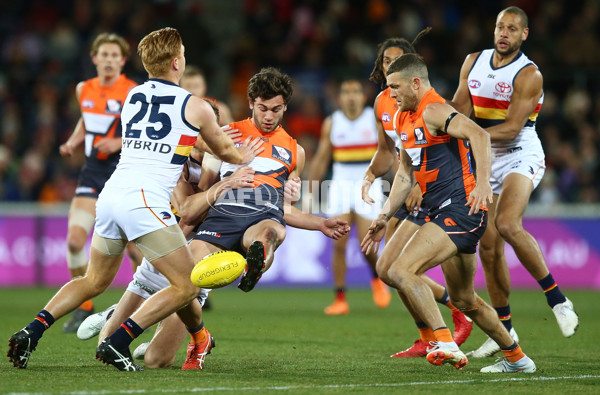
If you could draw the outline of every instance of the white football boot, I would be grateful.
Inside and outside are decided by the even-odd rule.
[[[479,372],[486,373],[534,373],[536,370],[536,364],[526,355],[518,361],[514,362],[508,362],[507,358],[502,358],[498,363],[482,368]]]
[[[467,353],[466,356],[470,358],[480,358],[492,356],[501,350],[500,348],[494,340],[488,337],[484,343],[477,349]],[[519,340],[517,333],[512,327],[509,333],[511,336],[518,344]]]
[[[108,319],[108,315],[116,308],[116,303],[103,311],[89,316],[82,322],[77,331],[77,337],[82,340],[87,340],[92,338],[98,335],[103,327],[106,323]]]
[[[150,342],[145,342],[141,344],[134,350],[133,354],[133,358],[139,360],[143,360],[147,349],[150,344]]]
[[[565,302],[555,305],[552,309],[557,321],[559,327],[564,337],[569,337],[575,334],[579,324],[578,316],[574,310],[573,303],[567,298]]]

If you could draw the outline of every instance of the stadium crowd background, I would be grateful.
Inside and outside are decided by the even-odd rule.
[[[80,115],[74,92],[77,82],[97,76],[88,53],[91,42],[98,33],[108,31],[124,35],[134,51],[124,70],[127,76],[141,83],[147,76],[135,51],[139,39],[152,30],[166,26],[178,28],[183,36],[188,64],[198,65],[205,71],[210,95],[230,105],[235,120],[249,116],[246,95],[247,79],[263,66],[275,66],[292,75],[297,85],[283,125],[306,149],[308,162],[315,149],[322,120],[336,108],[336,81],[347,75],[359,76],[366,81],[372,69],[378,43],[389,37],[400,36],[411,40],[424,27],[430,26],[434,29],[415,46],[429,65],[433,85],[444,97],[451,98],[457,86],[460,66],[468,53],[492,47],[495,17],[500,10],[510,5],[521,6],[529,15],[530,35],[522,49],[540,68],[544,77],[545,100],[538,122],[538,131],[546,153],[547,172],[532,201],[545,204],[579,202],[600,203],[600,3],[596,0],[528,0],[475,2],[464,0],[409,0],[405,1],[365,0],[179,0],[101,0],[32,0],[19,2],[1,2],[0,10],[0,201],[68,202],[73,196],[79,170],[83,163],[83,151],[68,161],[60,158],[58,147],[68,138]],[[370,104],[381,87],[367,82]]]

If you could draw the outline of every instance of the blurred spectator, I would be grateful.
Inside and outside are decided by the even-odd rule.
[[[335,81],[347,74],[369,75],[377,43],[390,36],[403,36],[410,40],[424,27],[432,26],[434,30],[415,46],[428,63],[432,78],[443,92],[453,92],[458,82],[459,69],[467,53],[492,46],[488,32],[504,2],[471,2],[464,0],[406,0],[321,1],[313,0],[185,0],[123,1],[113,0],[37,0],[33,2],[1,2],[0,16],[0,200],[23,200],[68,201],[70,184],[75,183],[81,155],[62,165],[57,147],[65,141],[79,115],[73,82],[91,78],[95,72],[87,52],[92,38],[101,31],[114,31],[126,37],[132,48],[136,48],[139,39],[153,29],[168,26],[177,27],[187,38],[186,58],[206,71],[207,79],[219,98],[229,105],[236,120],[248,118],[246,91],[248,78],[264,66],[277,66],[294,77],[296,93],[289,109],[286,128],[311,147],[318,139],[323,115],[336,109]],[[534,202],[600,202],[600,172],[598,154],[600,147],[600,76],[597,72],[600,61],[600,13],[598,0],[560,1],[513,1],[529,13],[531,36],[524,44],[524,49],[543,71],[545,102],[539,117],[538,132],[546,151],[548,168],[546,178],[533,197]],[[148,76],[135,54],[124,70],[128,77],[141,82]]]

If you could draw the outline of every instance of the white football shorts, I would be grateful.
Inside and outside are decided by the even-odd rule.
[[[164,191],[158,192],[136,188],[125,188],[111,187],[110,181],[101,193],[96,204],[96,213],[95,232],[100,236],[110,239],[125,239],[132,241],[139,237],[162,228],[177,224],[175,216],[172,212],[168,195],[164,196]]]
[[[494,194],[500,194],[502,190],[502,185],[504,180],[509,174],[514,173],[520,174],[531,180],[534,189],[538,186],[545,172],[545,156],[541,146],[534,145],[533,148],[516,147],[507,149],[492,149],[492,159],[490,183]]]

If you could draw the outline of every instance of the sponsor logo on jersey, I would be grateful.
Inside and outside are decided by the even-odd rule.
[[[120,101],[113,99],[108,99],[106,105],[105,113],[115,114],[119,114],[121,109],[121,101]]]
[[[495,76],[497,75],[492,74],[488,74],[487,78],[490,79],[495,79]]]
[[[162,219],[164,220],[167,220],[171,218],[171,214],[165,211],[164,211],[160,213],[162,215]]]
[[[481,86],[481,82],[477,80],[473,79],[468,82],[469,87],[472,89],[476,89],[480,87]]]
[[[273,145],[272,148],[272,154],[273,158],[277,159],[283,162],[289,166],[291,166],[291,162],[292,156],[291,151],[288,150],[282,147],[277,146]]]
[[[219,238],[221,237],[221,233],[219,233],[212,231],[204,230],[202,230],[198,232],[197,235],[205,235],[214,237]]]
[[[406,132],[401,132],[400,135],[400,139],[403,143],[407,142],[408,136]]]
[[[391,120],[391,115],[389,113],[385,112],[382,115],[382,122],[387,123],[389,123]]]
[[[130,138],[122,138],[122,148],[149,151],[156,152],[164,154],[169,154],[172,150],[172,146],[168,144],[155,142],[146,141],[142,141],[138,139]]]
[[[497,82],[495,86],[496,91],[503,94],[507,94],[512,92],[512,87],[509,83],[505,82]]]
[[[414,145],[426,145],[427,143],[427,141],[424,134],[424,129],[423,127],[419,127],[414,129],[415,138],[415,142]]]
[[[87,100],[83,100],[82,104],[80,105],[84,108],[94,108],[94,104],[95,105],[93,100],[85,99]]]

